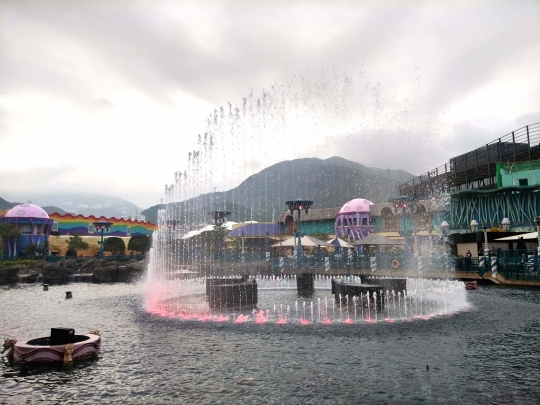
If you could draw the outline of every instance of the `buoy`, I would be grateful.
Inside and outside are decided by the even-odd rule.
[[[43,291],[48,291],[49,289],[49,288],[48,284],[43,284]]]
[[[66,299],[71,299],[72,297],[72,293],[71,291],[67,291],[66,294]]]

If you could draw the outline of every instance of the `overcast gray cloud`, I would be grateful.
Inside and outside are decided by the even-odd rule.
[[[302,156],[328,157],[332,153],[375,167],[404,169],[419,174],[443,163],[454,154],[459,154],[524,125],[538,121],[540,116],[540,4],[535,1],[386,2],[308,1],[269,2],[55,1],[2,1],[0,5],[0,195],[28,188],[43,191],[100,189],[146,207],[160,200],[163,184],[170,182],[175,171],[186,168],[188,151],[197,147],[197,135],[206,130],[205,119],[219,106],[241,106],[245,96],[262,97],[262,89],[277,85],[302,93],[305,101],[323,112],[325,97],[345,94],[323,90],[303,94],[302,78],[323,82],[322,77],[337,71],[351,76],[351,91],[364,92],[365,101],[354,100],[361,112],[323,114],[316,119],[304,113],[305,127],[319,137],[274,155],[272,146],[261,146],[255,133],[244,133],[249,139],[231,143],[250,155],[227,165],[235,175],[220,186],[231,185],[261,165]],[[284,138],[295,126],[275,118],[280,124],[274,127]],[[56,176],[66,167],[73,168],[60,182]]]

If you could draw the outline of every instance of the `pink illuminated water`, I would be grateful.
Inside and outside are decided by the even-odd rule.
[[[380,322],[392,323],[401,322],[425,321],[438,317],[446,317],[468,309],[467,292],[462,283],[456,281],[412,279],[407,281],[407,291],[398,293],[390,291],[370,297],[364,293],[357,297],[344,297],[336,301],[330,293],[329,278],[321,277],[318,281],[318,288],[314,297],[310,299],[298,297],[295,291],[287,286],[291,278],[272,277],[260,280],[262,285],[271,284],[282,287],[259,289],[259,304],[257,308],[229,308],[209,309],[204,293],[205,279],[175,280],[169,283],[155,283],[152,288],[147,285],[148,292],[145,302],[147,312],[155,316],[190,321],[224,323],[283,324],[309,325],[370,324]],[[383,309],[376,310],[382,299]]]

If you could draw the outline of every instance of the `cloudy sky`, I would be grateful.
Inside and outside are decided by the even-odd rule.
[[[262,98],[265,89],[283,86],[289,99],[300,93],[307,108],[314,105],[311,118],[304,114],[293,124],[284,118],[274,129],[286,138],[299,129],[301,144],[273,153],[270,129],[261,143],[255,125],[245,127],[242,133],[250,144],[230,185],[273,162],[300,157],[329,157],[335,154],[369,166],[405,170],[418,175],[443,163],[453,156],[479,146],[520,127],[540,121],[540,3],[536,1],[283,1],[45,1],[0,0],[0,197],[55,191],[98,192],[124,198],[143,208],[159,202],[165,184],[173,181],[174,173],[187,167],[189,151],[197,148],[197,135],[208,130],[207,118],[222,106],[241,106],[245,97]],[[308,84],[333,74],[345,78],[333,82],[335,89],[314,94]],[[325,114],[329,101],[346,109]],[[351,100],[361,92],[364,101],[340,102],[335,99]],[[235,148],[241,149],[246,140],[235,140]]]

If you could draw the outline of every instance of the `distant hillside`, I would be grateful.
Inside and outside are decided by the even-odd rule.
[[[61,213],[70,212],[74,214],[81,214],[85,216],[93,215],[97,217],[102,216],[109,218],[114,217],[119,218],[123,216],[129,215],[138,208],[132,203],[117,197],[99,194],[85,193],[69,193],[65,192],[51,193],[37,193],[29,192],[22,195],[13,196],[20,201],[30,201],[42,207],[49,213],[46,207],[53,207],[52,210]]]
[[[274,221],[286,208],[284,201],[297,198],[306,198],[314,201],[313,208],[324,208],[339,207],[351,199],[360,197],[368,199],[376,203],[385,202],[390,198],[398,195],[398,184],[415,177],[403,170],[388,170],[372,168],[338,157],[333,157],[328,159],[308,158],[281,162],[267,168],[256,174],[249,177],[237,187],[229,191],[209,194],[183,202],[184,212],[190,212],[197,208],[200,212],[203,202],[213,201],[213,209],[206,203],[204,210],[209,211],[230,205],[232,214],[230,219],[237,222],[252,219],[258,221]],[[142,212],[149,221],[156,223],[158,204]],[[192,222],[187,214],[187,222]],[[186,219],[179,218],[180,223]]]
[[[185,223],[205,225],[213,222],[209,213],[218,209],[223,209],[232,213],[228,218],[230,221],[241,222],[252,217],[250,209],[237,203],[225,202],[227,203],[208,203],[208,201],[223,201],[223,198],[220,198],[221,193],[216,193],[203,195],[178,203],[174,203],[177,207],[176,212],[178,213],[177,218],[172,219],[182,224]],[[165,204],[158,204],[147,209],[141,212],[145,219],[153,223],[157,223],[158,211],[160,209],[165,208]]]
[[[3,210],[7,210],[12,208],[22,203],[20,203],[16,202],[12,203],[2,198],[0,198],[0,209]],[[60,208],[53,206],[42,206],[43,210],[49,214],[56,212],[60,214],[65,214],[66,212]]]
[[[60,208],[52,206],[42,206],[43,210],[48,214],[57,213],[61,215],[66,214],[66,213],[67,212]]]
[[[0,209],[4,210],[8,210],[22,203],[17,202],[9,202],[6,200],[2,198],[0,198]],[[60,214],[63,214],[67,212],[65,211],[60,208],[53,206],[42,206],[43,210],[49,214],[56,212]]]
[[[0,198],[0,209],[3,210],[8,210],[21,203],[12,203],[2,198]]]

